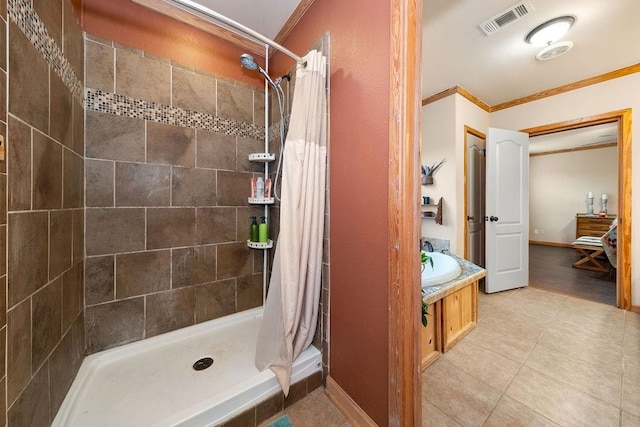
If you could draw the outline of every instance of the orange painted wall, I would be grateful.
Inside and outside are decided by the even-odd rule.
[[[82,4],[82,27],[88,33],[134,47],[159,56],[172,59],[179,63],[255,86],[262,87],[263,81],[259,74],[240,67],[239,57],[244,51],[240,48],[222,39],[153,11],[129,0],[73,0],[75,8]],[[260,62],[264,62],[264,58],[257,58]]]
[[[330,375],[379,426],[388,425],[388,298],[387,213],[389,109],[390,31],[390,6],[387,0],[316,0],[283,45],[299,55],[304,54],[326,31],[330,32],[330,235]],[[271,68],[276,75],[289,69],[293,61],[277,53],[272,59]]]

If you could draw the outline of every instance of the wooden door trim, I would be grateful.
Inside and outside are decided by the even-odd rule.
[[[486,135],[483,133],[469,126],[465,125],[464,128],[464,157],[463,155],[464,181],[463,219],[464,247],[464,259],[468,259],[468,242],[467,238],[468,230],[468,222],[466,218],[467,216],[468,205],[467,201],[468,197],[468,166],[467,143],[468,145],[467,134],[469,133],[477,137],[486,141]]]
[[[389,262],[388,291],[389,308],[388,327],[388,426],[421,425],[422,397],[419,367],[420,363],[420,262],[419,258],[420,216],[419,156],[421,125],[421,83],[422,0],[391,0],[390,63],[389,132],[388,240],[388,258]]]
[[[618,126],[618,207],[617,215],[619,219],[618,228],[617,280],[616,284],[617,306],[626,310],[632,310],[631,255],[631,205],[632,199],[631,187],[632,183],[631,178],[632,165],[631,161],[632,151],[631,119],[632,115],[631,108],[607,113],[525,129],[521,130],[533,136],[538,136],[565,130],[575,129],[599,124],[616,122]]]

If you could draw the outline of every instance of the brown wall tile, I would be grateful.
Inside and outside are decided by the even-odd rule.
[[[8,300],[11,307],[46,284],[48,276],[48,244],[46,236],[48,236],[48,212],[35,212],[33,213],[21,213],[9,214],[8,231],[8,245],[9,249],[8,260],[8,269],[9,291]]]
[[[229,208],[205,207],[196,209],[196,226],[197,240],[198,244],[207,244],[236,241],[236,208]],[[249,236],[249,229],[250,221],[246,225],[247,236]]]
[[[216,246],[203,246],[172,250],[172,288],[182,287],[216,281]]]
[[[174,167],[172,170],[172,206],[215,206],[216,202],[216,170],[211,170]]]
[[[72,106],[73,100],[71,94],[62,81],[52,69],[50,69],[50,83],[51,87],[49,100],[50,106],[50,137],[67,147],[73,150],[73,123]]]
[[[7,271],[6,266],[6,262],[7,240],[7,226],[3,224],[0,228],[0,276],[5,275]]]
[[[57,279],[52,282],[33,295],[32,302],[32,371],[34,372],[39,369],[40,365],[45,362],[49,355],[61,338],[62,304],[62,279]]]
[[[173,67],[172,76],[172,105],[175,107],[183,108],[188,110],[215,115],[216,107],[216,79],[212,76],[203,74],[183,69],[179,67]]]
[[[145,128],[144,121],[115,115],[87,110],[86,115],[86,157],[93,158],[141,162],[145,162]]]
[[[88,256],[116,253],[145,250],[145,209],[125,208],[86,209],[86,252]]]
[[[116,256],[116,298],[120,299],[170,289],[171,265],[171,253],[168,251],[159,251],[143,252],[119,255]]]
[[[85,155],[85,139],[84,135],[85,128],[84,124],[85,114],[84,108],[82,104],[76,100],[72,103],[73,125],[73,150],[77,153],[83,156]]]
[[[41,427],[49,426],[51,421],[49,418],[50,411],[49,402],[49,378],[48,365],[45,365],[36,375],[20,397],[7,412],[8,426]]]
[[[264,152],[264,141],[254,139],[238,137],[237,144],[237,171],[246,172],[264,173],[264,164],[259,162],[252,162],[248,160],[248,154]],[[275,165],[274,170],[275,172]]]
[[[54,209],[62,207],[62,147],[51,139],[44,135],[38,132],[34,132],[33,137],[33,209]]]
[[[195,132],[193,129],[148,121],[147,124],[147,162],[152,163],[192,167],[195,165]]]
[[[235,305],[236,283],[235,279],[231,279],[223,281],[205,284],[195,287],[195,298],[196,302],[195,321],[199,323],[235,313]]]
[[[89,65],[86,70],[86,87],[88,88],[100,90],[111,93],[115,91],[114,69],[115,51],[113,47],[100,43],[87,40],[85,44],[86,63]]]
[[[166,105],[170,105],[170,93],[171,69],[170,64],[143,57],[137,54],[120,49],[116,49],[116,93],[128,96],[137,99],[155,102]]]
[[[7,107],[6,103],[7,99],[7,88],[8,84],[6,71],[0,71],[0,117],[7,117]],[[4,31],[3,32],[3,36],[0,37],[0,42],[2,42],[2,47],[0,47],[0,53],[4,53],[6,51],[5,47],[4,38]],[[0,30],[4,30],[6,25],[3,22],[0,26]],[[5,59],[0,59],[0,62],[5,62]]]
[[[77,263],[62,276],[63,285],[62,296],[62,329],[65,333],[70,328],[80,312],[82,310],[84,297],[83,292],[83,286],[84,270],[83,263]]]
[[[86,203],[87,207],[110,207],[114,206],[114,185],[115,167],[114,162],[98,160],[87,159],[85,167],[86,171]]]
[[[72,335],[69,331],[61,341],[53,352],[49,360],[49,365],[50,381],[49,388],[51,411],[50,416],[52,420],[58,411],[73,381],[75,373],[72,364],[68,362],[72,359]]]
[[[72,263],[76,263],[82,260],[84,256],[84,209],[76,209],[72,211],[72,234],[73,232],[72,244],[73,248],[72,253]]]
[[[8,145],[10,146],[8,150],[8,206],[10,210],[27,210],[31,208],[31,128],[13,117],[9,116],[8,131]]]
[[[0,277],[0,298],[3,298],[0,301],[0,310],[3,310],[0,313],[0,328],[6,325],[7,313],[6,292],[7,294],[7,283],[6,276]],[[0,368],[1,373],[5,368]],[[1,356],[3,360],[4,355]],[[2,377],[0,374],[0,378]]]
[[[139,297],[85,308],[86,342],[87,354],[91,354],[102,350],[142,339],[144,332],[144,297]]]
[[[114,256],[102,256],[100,257],[88,257],[85,261],[85,305],[91,305],[111,301],[115,299],[114,264]]]
[[[7,371],[7,399],[9,407],[13,403],[20,393],[28,383],[31,378],[32,367],[31,358],[31,301],[28,298],[8,312],[7,337],[7,365],[9,368]]]
[[[63,6],[63,20],[64,24],[63,29],[63,52],[68,61],[71,65],[76,75],[81,82],[84,83],[84,46],[82,32],[79,17],[77,16],[70,0],[62,0]]]
[[[245,86],[236,86],[235,84],[218,80],[217,85],[217,115],[221,117],[244,121],[248,123],[253,123],[253,89]]]
[[[33,8],[40,18],[47,29],[48,32],[58,46],[62,46],[62,5],[60,0],[33,0]]]
[[[254,88],[253,95],[254,99],[253,104],[253,119],[254,124],[261,126],[265,126],[265,96],[263,91]],[[274,107],[276,108],[270,110],[272,115],[275,115],[279,113],[278,107]],[[271,99],[277,98],[274,94]]]
[[[126,163],[117,162],[115,169],[115,184],[116,206],[132,206],[136,207],[149,206],[169,206],[170,202],[171,174],[171,168],[167,166],[152,165],[148,164]]]
[[[7,127],[6,122],[0,121],[0,134],[5,138],[5,142],[8,141],[7,136]],[[0,173],[7,173],[7,160],[0,162]],[[3,117],[8,120],[6,113],[6,109],[0,105],[0,117]],[[0,91],[3,91],[5,89],[2,86],[3,73],[4,72],[0,71]],[[0,102],[2,102],[6,97],[0,92]],[[6,147],[5,145],[5,155],[6,153]]]
[[[179,289],[146,296],[146,337],[149,337],[189,326],[194,324],[195,302],[195,290],[191,287]]]
[[[84,206],[84,159],[71,150],[65,149],[63,155],[64,153],[64,202],[63,206],[66,208],[79,208]]]
[[[151,208],[147,210],[147,249],[156,249],[186,246],[193,246],[195,243],[195,208]]]
[[[49,280],[55,278],[71,266],[72,262],[72,211],[67,210],[61,211],[51,211],[49,219]]]
[[[247,199],[250,195],[251,191],[251,181],[252,175],[248,173],[218,171],[217,192],[217,206],[247,206]]]
[[[236,136],[228,135],[197,129],[197,167],[210,168],[234,171],[236,170]]]
[[[7,71],[6,54],[6,26],[7,28],[6,19],[6,14],[2,15],[5,20],[0,20],[0,56],[1,54],[0,61],[0,69]],[[2,9],[6,9],[6,2],[2,1],[4,2],[0,2],[0,12]],[[3,114],[2,117],[6,117]]]
[[[7,339],[6,341],[7,330],[6,326],[0,329],[0,378],[4,377],[6,373],[5,367],[6,357],[7,356],[6,349]],[[5,401],[0,401],[0,405],[4,406]],[[0,407],[0,414],[3,413]],[[6,315],[6,309],[5,311],[5,317]]]
[[[248,275],[252,273],[252,249],[248,248],[245,242],[239,242],[237,243],[231,243],[221,244],[217,246],[218,251],[217,254],[217,268],[218,280]]]
[[[49,68],[42,56],[14,23],[9,23],[9,111],[26,122],[44,132],[48,132],[49,124],[49,106],[47,102],[43,102],[43,94],[49,95]]]
[[[7,174],[0,173],[0,225],[6,224],[7,208],[6,193],[7,185],[6,187],[7,179]]]
[[[261,306],[263,301],[262,293],[263,289],[262,274],[253,274],[255,275],[240,277],[237,280],[237,295],[236,297],[237,311],[241,311]]]

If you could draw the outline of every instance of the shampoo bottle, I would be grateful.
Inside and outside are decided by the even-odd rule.
[[[250,226],[250,241],[253,242],[258,242],[259,238],[259,227],[257,223],[257,217],[255,216],[251,216],[252,222]]]
[[[263,215],[262,220],[262,221],[259,225],[259,242],[266,243],[268,242],[268,227],[266,221],[265,223],[265,218]]]
[[[261,199],[265,197],[264,195],[265,185],[264,180],[262,177],[258,177],[256,183],[256,196],[254,197]]]

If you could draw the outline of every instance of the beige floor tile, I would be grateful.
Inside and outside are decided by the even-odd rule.
[[[422,401],[422,427],[460,427],[460,424],[448,416],[438,408],[424,399]]]
[[[637,334],[640,334],[640,313],[631,312],[626,310],[625,315],[625,329],[630,331],[633,330],[637,332]]]
[[[640,359],[633,355],[625,355],[624,360],[624,377],[631,379],[640,383]]]
[[[605,343],[598,339],[584,335],[580,336],[575,333],[551,325],[543,333],[538,343],[581,361],[605,368],[614,372],[621,373],[622,369],[623,351],[622,347],[609,343]]]
[[[622,409],[636,416],[640,417],[640,383],[636,375],[627,375],[625,374],[623,379],[622,402]]]
[[[491,350],[519,363],[523,362],[526,357],[536,343],[541,332],[537,332],[534,330],[524,330],[521,328],[512,328],[507,324],[491,324],[488,322],[481,322],[464,340],[472,341],[479,347]]]
[[[624,352],[626,356],[630,356],[635,358],[636,360],[640,361],[640,330],[636,331],[632,328],[628,328],[630,329],[625,329],[624,336]]]
[[[506,396],[502,397],[485,423],[483,427],[522,427],[529,426],[534,427],[557,426],[557,424],[532,410],[512,399]]]
[[[637,417],[624,411],[622,413],[622,424],[621,422],[622,427],[640,427],[640,417]]]
[[[525,366],[533,369],[554,379],[562,382],[617,407],[620,403],[621,383],[622,377],[620,373],[615,373],[596,366],[585,363],[543,346],[536,346],[525,362]]]
[[[285,414],[289,416],[292,424],[296,427],[316,427],[320,425],[328,427],[343,427],[349,425],[345,417],[333,404],[325,393],[324,388],[318,388],[299,401],[267,420],[260,424],[260,427],[265,427]],[[321,419],[321,424],[318,423]]]
[[[592,426],[596,427],[619,426],[619,409],[595,398],[572,387],[564,384],[527,367],[522,367],[505,393],[509,397],[515,400],[557,423],[562,425],[573,426]]]
[[[554,319],[560,310],[567,297],[560,295],[534,289],[530,288],[524,288],[519,290],[512,296],[505,300],[501,307],[507,310],[519,313],[523,313],[537,318],[541,321],[550,321]]]
[[[464,426],[481,426],[500,397],[500,392],[460,370],[443,359],[440,359],[423,372],[423,398],[440,409],[444,413]]]
[[[442,356],[442,358],[459,369],[500,391],[504,391],[520,367],[520,363],[516,362],[501,355],[491,350],[480,347],[474,342],[469,340],[464,339],[459,342],[450,350]]]
[[[583,321],[581,325],[579,321],[573,322],[568,320],[560,319],[560,314],[557,319],[550,325],[553,329],[564,332],[576,337],[582,337],[592,339],[600,342],[604,344],[609,344],[620,347],[624,344],[624,330],[622,321],[616,328],[615,324],[609,324],[605,321],[599,322],[591,321],[591,324],[587,321]]]
[[[478,320],[480,321],[488,314],[495,310],[500,305],[498,301],[491,300],[485,297],[486,298],[478,298]]]

